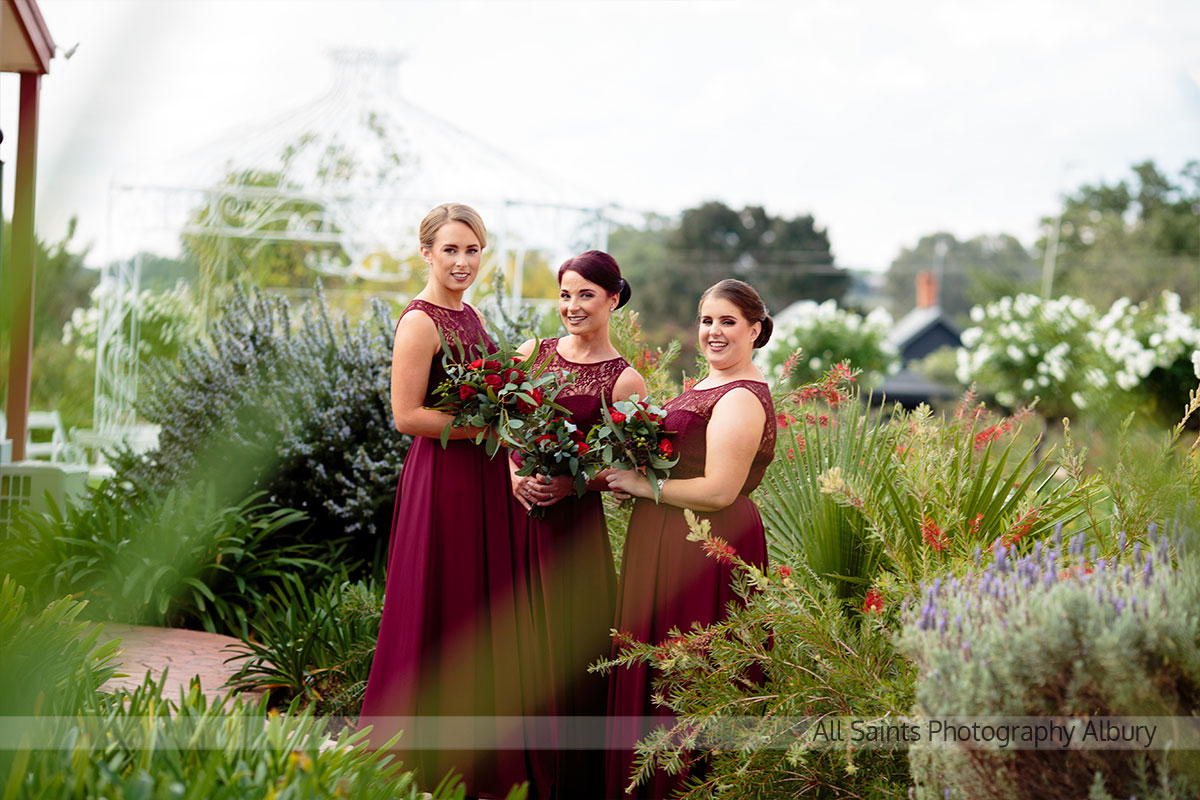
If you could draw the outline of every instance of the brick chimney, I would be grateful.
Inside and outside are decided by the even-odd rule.
[[[936,278],[932,270],[925,269],[918,272],[916,276],[916,308],[929,308],[938,306],[938,288]]]

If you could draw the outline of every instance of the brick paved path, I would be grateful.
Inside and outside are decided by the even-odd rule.
[[[185,689],[194,676],[199,676],[202,690],[211,700],[229,692],[225,684],[237,670],[237,662],[225,663],[234,653],[226,648],[238,642],[236,638],[200,631],[106,623],[101,636],[102,641],[120,637],[122,650],[118,654],[119,672],[126,675],[112,678],[103,688],[110,689],[120,687],[132,689],[141,685],[148,669],[157,679],[168,666],[167,684],[163,692],[164,698],[179,699],[181,686]],[[261,692],[246,692],[241,696],[250,702],[257,702]]]

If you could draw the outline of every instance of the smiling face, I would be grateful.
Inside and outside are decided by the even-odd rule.
[[[584,335],[607,328],[611,314],[618,302],[618,296],[607,293],[601,286],[586,279],[573,269],[563,272],[560,284],[559,312],[567,332],[574,335]]]
[[[461,293],[471,285],[479,271],[482,247],[478,237],[469,226],[461,222],[450,221],[437,230],[431,247],[421,246],[422,255],[431,268],[430,280],[452,292]]]
[[[748,322],[738,307],[731,301],[718,297],[710,297],[705,299],[700,308],[698,339],[699,349],[714,370],[729,369],[751,359],[755,341],[761,330],[761,324]]]

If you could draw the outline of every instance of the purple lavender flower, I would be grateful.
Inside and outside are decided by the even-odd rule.
[[[1126,547],[1127,539],[1125,531],[1120,531],[1118,535],[1118,548],[1120,553],[1124,553]]]

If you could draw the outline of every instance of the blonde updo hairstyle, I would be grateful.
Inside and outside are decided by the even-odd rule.
[[[459,222],[468,226],[479,240],[481,248],[486,247],[486,229],[480,215],[470,206],[459,203],[444,203],[431,210],[420,223],[419,230],[419,241],[422,247],[432,249],[437,231],[450,222]]]
[[[737,307],[745,319],[751,324],[760,323],[760,332],[754,342],[754,348],[761,348],[769,342],[773,328],[773,323],[758,292],[747,283],[734,279],[725,279],[708,288],[701,297],[698,305],[702,306],[705,300],[711,297],[727,300]]]

